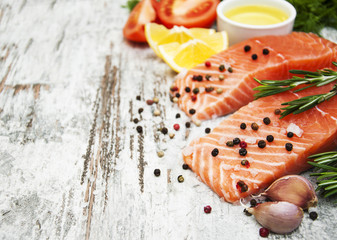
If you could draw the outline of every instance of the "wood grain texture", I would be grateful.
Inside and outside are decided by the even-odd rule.
[[[181,149],[192,139],[203,134],[205,127],[214,128],[221,119],[204,122],[201,127],[184,127],[188,119],[170,100],[168,89],[176,76],[164,62],[160,60],[146,44],[131,43],[122,38],[122,29],[128,15],[127,10],[121,7],[126,1],[82,0],[3,0],[0,4],[0,239],[211,239],[258,239],[259,226],[252,217],[244,216],[242,206],[235,206],[222,201],[190,171],[182,169]],[[333,200],[321,199],[318,207],[319,219],[313,222],[306,214],[300,228],[290,235],[271,235],[270,239],[333,239],[337,232],[334,226],[337,216]],[[158,104],[148,105],[144,102],[156,96],[160,99]],[[164,127],[176,135],[172,139],[160,131]],[[206,205],[212,205],[212,214],[205,214],[202,209]],[[155,178],[153,171],[158,167],[162,174]],[[177,181],[178,175],[183,175],[185,180],[182,184]],[[181,125],[179,132],[173,129],[175,122]],[[336,33],[328,29],[327,34],[336,38]],[[154,109],[160,110],[160,116],[153,116]],[[143,133],[137,133],[136,126],[142,126]],[[158,157],[157,151],[164,151],[164,157]],[[181,118],[176,118],[177,113],[181,114]]]

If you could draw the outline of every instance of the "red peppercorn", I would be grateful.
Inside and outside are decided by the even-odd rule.
[[[178,131],[180,129],[180,125],[178,124],[174,124],[173,129],[174,127],[174,130]]]
[[[206,68],[207,67],[211,67],[211,62],[207,61],[205,63]]]
[[[208,214],[211,213],[212,208],[210,208],[212,207],[208,205],[204,207],[204,212]]]
[[[192,95],[191,98],[192,101],[196,101],[197,99],[198,98],[194,95]]]
[[[169,89],[172,91],[173,91],[173,92],[178,90],[178,87],[177,86],[173,86]]]
[[[241,141],[239,145],[240,145],[241,148],[246,148],[247,147],[247,143],[245,141]]]
[[[149,105],[151,105],[155,102],[154,101],[150,99],[145,102]]]
[[[259,231],[260,236],[263,237],[268,237],[269,233],[269,230],[266,228],[260,228]]]

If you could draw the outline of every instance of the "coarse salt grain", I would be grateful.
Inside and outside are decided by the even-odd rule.
[[[293,132],[296,136],[301,137],[303,133],[303,131],[300,127],[293,123],[291,123],[287,128],[287,132]]]
[[[248,143],[252,144],[256,143],[256,138],[250,137],[249,137],[245,139],[245,142]]]

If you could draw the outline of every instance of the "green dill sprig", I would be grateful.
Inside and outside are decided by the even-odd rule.
[[[315,72],[299,70],[290,70],[290,73],[305,75],[302,77],[294,76],[290,79],[284,80],[259,80],[255,78],[253,79],[261,85],[252,90],[260,91],[254,95],[255,99],[259,98],[273,95],[287,91],[295,88],[298,86],[306,84],[307,86],[295,90],[294,92],[298,92],[303,90],[314,86],[319,87],[328,84],[337,80],[337,72],[330,69],[322,69],[324,70],[319,70]],[[333,65],[337,67],[337,62],[333,62]]]
[[[291,101],[280,104],[283,105],[289,105],[286,107],[280,109],[284,110],[281,114],[280,120],[281,119],[288,115],[292,113],[294,114],[298,114],[310,109],[314,107],[320,103],[324,101],[326,101],[337,95],[337,83],[330,92],[323,94],[313,95],[304,97]]]
[[[323,190],[324,193],[324,197],[329,197],[337,194],[337,151],[331,151],[333,152],[328,152],[312,155],[308,158],[311,159],[315,159],[312,161],[308,161],[308,163],[315,167],[319,171],[311,174],[313,176],[318,176],[317,178],[318,186],[317,190]]]

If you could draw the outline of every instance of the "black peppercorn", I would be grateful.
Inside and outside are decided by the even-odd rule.
[[[268,135],[266,138],[267,141],[269,142],[273,142],[274,138],[272,135]]]
[[[198,94],[199,92],[199,88],[194,88],[193,91],[194,94]]]
[[[188,165],[184,163],[182,166],[182,167],[184,170],[188,170],[189,168],[189,166]]]
[[[232,73],[233,71],[232,67],[229,67],[228,70],[229,73]]]
[[[190,122],[186,122],[185,125],[186,128],[190,128],[191,124]]]
[[[219,67],[219,71],[223,72],[225,69],[225,67],[222,63]]]
[[[233,141],[234,145],[236,145],[240,143],[240,139],[238,138],[234,138]]]
[[[185,90],[185,92],[189,93],[191,91],[190,87],[186,87]]]
[[[251,60],[256,60],[258,58],[257,54],[252,54],[251,58],[253,59]]]
[[[181,116],[178,112],[175,117],[178,118],[182,117]]]
[[[293,149],[293,145],[291,143],[287,143],[286,142],[285,147],[287,151],[291,151]]]
[[[208,134],[210,133],[211,129],[209,128],[205,128],[205,133]]]
[[[139,121],[136,117],[133,121],[136,125]]]
[[[205,77],[207,81],[208,80],[209,81],[211,77],[212,76],[207,74]]]
[[[215,157],[219,154],[219,150],[216,148],[214,148],[211,153],[213,157]]]
[[[256,129],[257,131],[259,127],[257,123],[255,123],[255,122],[251,124],[251,128],[256,131]]]
[[[281,110],[279,109],[275,109],[274,112],[275,115],[280,115],[281,114]]]
[[[241,123],[240,126],[240,128],[243,130],[247,128],[245,127],[247,127],[245,123]]]
[[[293,132],[288,132],[287,135],[288,138],[292,138],[294,136]]]
[[[264,48],[262,52],[263,54],[264,55],[268,55],[269,54],[269,50],[265,48],[265,50]]]
[[[310,219],[315,220],[316,220],[318,216],[317,212],[313,211],[309,213],[309,215]]]
[[[142,113],[144,109],[143,108],[139,108],[138,111],[139,115],[140,114]]]
[[[175,97],[180,98],[181,94],[180,96],[180,93],[176,93],[175,96]]]
[[[195,114],[196,110],[194,109],[190,109],[189,112],[191,115]]]
[[[154,175],[158,177],[159,176],[160,176],[161,171],[159,170],[161,169],[155,169],[154,171]]]
[[[143,130],[142,126],[137,126],[136,130],[137,130],[138,133],[142,133],[143,131]]]
[[[203,76],[202,75],[198,75],[197,77],[196,75],[196,80],[200,82],[203,80]]]
[[[247,52],[251,50],[251,46],[249,45],[245,45],[244,47],[244,51]]]
[[[250,207],[255,207],[257,205],[257,201],[255,199],[251,199],[250,202]]]
[[[136,96],[136,100],[140,101],[141,100],[141,96],[137,95],[139,96]]]
[[[163,134],[167,134],[168,133],[168,129],[165,127],[164,126],[161,130],[161,131]]]
[[[242,156],[246,156],[247,154],[247,150],[245,148],[241,148],[239,151],[239,154]]]
[[[264,124],[269,125],[271,121],[269,117],[265,117],[263,120]]]
[[[265,148],[266,146],[266,142],[264,140],[260,140],[258,143],[258,147],[261,148]]]
[[[181,175],[179,175],[177,179],[179,183],[185,182],[184,181],[184,177]]]
[[[235,146],[234,145],[233,141],[229,141],[225,144],[228,146],[231,147]]]

